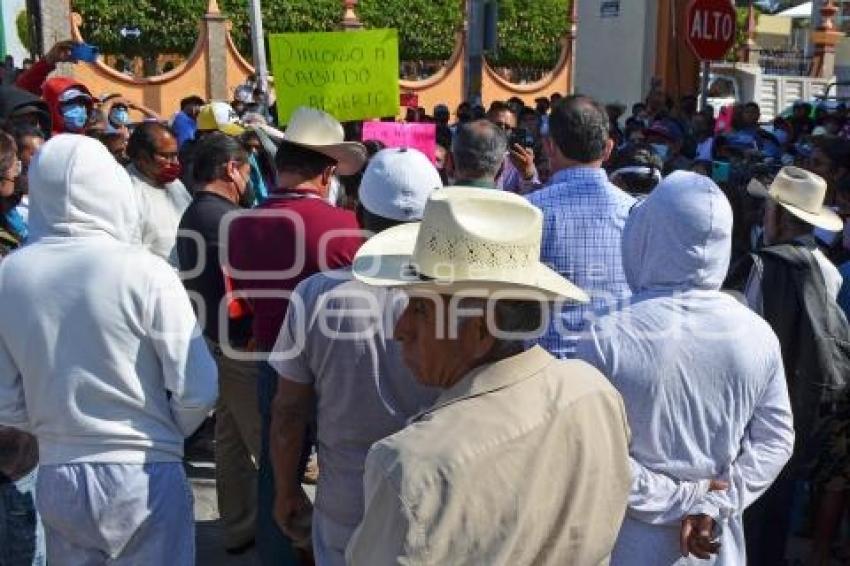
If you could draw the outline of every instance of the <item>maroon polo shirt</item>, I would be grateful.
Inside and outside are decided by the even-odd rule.
[[[274,194],[260,207],[243,213],[230,224],[228,250],[231,270],[263,272],[271,278],[263,278],[234,272],[232,279],[234,290],[250,292],[259,291],[290,292],[303,280],[317,272],[350,266],[363,240],[355,215],[349,211],[333,207],[323,199],[309,193],[283,192]],[[269,298],[248,298],[254,312],[253,332],[259,350],[270,353],[275,343],[289,304],[288,298],[281,297]]]

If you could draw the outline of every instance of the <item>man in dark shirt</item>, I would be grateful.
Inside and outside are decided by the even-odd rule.
[[[328,193],[334,174],[349,175],[359,172],[366,160],[366,149],[362,144],[344,141],[343,127],[333,117],[317,109],[299,108],[293,113],[275,159],[279,186],[260,207],[239,216],[231,225],[229,233],[228,259],[235,289],[248,299],[253,311],[253,334],[258,352],[272,352],[289,305],[289,297],[300,281],[318,272],[349,266],[363,241],[354,212],[333,207],[328,201]],[[276,371],[265,362],[269,355],[263,354],[259,387],[259,403],[262,425],[262,453],[260,462],[257,546],[261,564],[277,566],[288,563],[285,557],[291,555],[288,540],[280,531],[273,518],[274,480],[268,453],[268,442],[272,400],[276,393],[278,378]]]
[[[240,210],[240,203],[252,198],[249,158],[246,152],[234,138],[215,132],[205,137],[199,144],[195,164],[195,174],[201,188],[181,219],[176,247],[185,287],[190,293],[205,336],[218,365],[220,394],[216,409],[215,450],[218,505],[225,531],[225,548],[234,554],[251,546],[255,540],[257,473],[256,463],[260,456],[260,424],[256,393],[257,381],[257,365],[243,355],[250,338],[250,317],[240,311],[241,304],[229,298],[227,276],[220,262],[220,230],[229,217]]]

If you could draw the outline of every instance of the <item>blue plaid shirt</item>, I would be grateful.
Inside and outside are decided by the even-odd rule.
[[[559,313],[554,313],[549,329],[540,340],[541,345],[556,357],[563,358],[573,357],[580,334],[592,320],[594,314],[607,312],[631,295],[622,266],[621,240],[626,218],[636,200],[609,182],[605,170],[598,168],[577,167],[558,171],[546,187],[529,195],[529,201],[543,212],[544,217],[541,261],[586,291],[593,301],[591,305],[566,307]]]

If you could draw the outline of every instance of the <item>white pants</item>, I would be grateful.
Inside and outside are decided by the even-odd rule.
[[[195,566],[195,551],[192,494],[181,463],[154,463],[141,465],[89,463],[39,467],[36,506],[44,521],[48,563],[54,566],[141,565],[167,564],[171,566]]]

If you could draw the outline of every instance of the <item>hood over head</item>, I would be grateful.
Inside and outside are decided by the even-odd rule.
[[[59,108],[59,98],[62,93],[70,89],[74,88],[79,90],[91,97],[90,91],[82,84],[69,77],[54,77],[45,81],[42,87],[42,95],[49,108],[53,126],[53,133],[57,134],[65,131],[65,123]],[[88,108],[91,109],[91,101]]]
[[[52,138],[43,145],[35,155],[29,169],[30,197],[29,227],[31,242],[46,237],[109,237],[128,243],[132,240],[139,214],[130,178],[125,169],[118,164],[103,144],[95,139],[75,134],[62,134]]]
[[[12,117],[23,112],[37,112],[40,126],[47,137],[51,132],[51,114],[47,104],[41,99],[27,91],[13,86],[0,86],[0,123],[3,123]]]
[[[731,255],[732,229],[732,210],[726,196],[710,178],[692,172],[678,171],[665,178],[646,199],[637,205],[630,214],[624,230],[622,249],[624,272],[633,293],[653,291],[719,290],[727,274]]]

